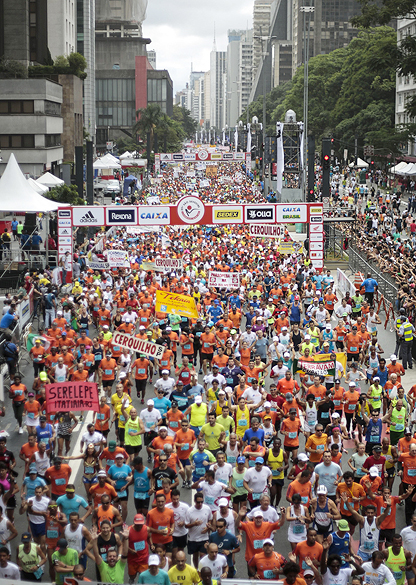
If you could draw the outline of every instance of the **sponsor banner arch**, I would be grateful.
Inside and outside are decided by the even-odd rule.
[[[59,228],[71,228],[84,226],[105,227],[118,226],[122,227],[145,226],[176,226],[185,227],[193,225],[230,225],[249,224],[252,235],[259,237],[276,237],[276,230],[266,229],[266,223],[271,226],[292,223],[307,223],[315,241],[322,242],[322,249],[314,251],[310,256],[314,267],[322,271],[324,254],[323,247],[324,236],[323,227],[323,207],[322,203],[236,204],[205,204],[196,194],[183,197],[174,205],[102,206],[75,206],[58,209],[58,248],[59,258],[64,257],[66,252],[70,252],[72,258],[73,247],[72,238],[59,234]],[[257,230],[251,226],[259,225]]]

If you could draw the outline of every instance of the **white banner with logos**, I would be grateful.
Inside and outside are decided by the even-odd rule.
[[[182,259],[174,258],[155,258],[155,261],[154,261],[156,268],[162,268],[167,272],[173,271],[176,270],[182,270],[183,268],[183,261]]]
[[[211,288],[215,287],[232,289],[239,288],[240,284],[240,273],[224,272],[210,271],[209,274],[208,287]]]
[[[355,285],[353,283],[346,275],[341,269],[337,268],[337,289],[345,296],[346,291],[350,292],[350,295],[353,296],[355,295],[356,291]]]
[[[145,340],[140,339],[134,336],[130,335],[121,332],[117,332],[113,334],[112,343],[113,345],[128,349],[149,356],[159,359],[163,356],[164,350],[164,346]]]
[[[110,267],[123,268],[130,268],[130,263],[128,257],[128,253],[123,250],[107,250],[107,257],[108,263]]]

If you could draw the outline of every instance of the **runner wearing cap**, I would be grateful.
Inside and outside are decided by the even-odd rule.
[[[141,514],[135,514],[133,521],[133,525],[129,528],[128,551],[127,559],[129,579],[129,583],[133,583],[135,578],[138,573],[140,574],[148,569],[149,548],[148,543],[149,534],[147,526],[145,524],[145,517]]]
[[[263,542],[263,551],[254,555],[253,559],[249,562],[248,566],[256,571],[254,575],[255,579],[265,580],[267,579],[278,580],[281,569],[287,562],[283,556],[273,550],[274,548],[274,543],[272,539],[265,539]]]
[[[273,532],[278,529],[284,524],[285,519],[284,514],[278,522],[265,522],[263,518],[263,514],[260,509],[255,513],[253,521],[243,520],[247,515],[247,507],[242,507],[239,512],[236,521],[236,530],[239,530],[239,534],[237,538],[240,543],[242,542],[242,532],[244,532],[246,536],[246,546],[245,559],[247,563],[247,569],[249,578],[254,577],[254,570],[249,563],[256,553],[262,552],[264,539],[269,539]]]

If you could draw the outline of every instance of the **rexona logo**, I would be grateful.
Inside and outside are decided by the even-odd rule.
[[[107,208],[107,225],[126,225],[128,224],[133,225],[137,225],[136,214],[136,208]]]
[[[88,211],[84,216],[79,219],[79,222],[82,223],[90,223],[88,224],[94,223],[98,223],[98,220],[91,211]]]
[[[249,223],[254,222],[274,222],[275,218],[275,211],[274,207],[270,207],[264,206],[255,207],[245,206],[245,221]]]
[[[71,217],[71,211],[69,210],[58,210],[58,217],[62,218],[66,218]]]

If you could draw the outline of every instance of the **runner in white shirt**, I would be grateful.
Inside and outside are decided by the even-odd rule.
[[[215,480],[223,484],[225,489],[229,484],[229,480],[232,475],[233,468],[231,464],[225,461],[225,454],[221,451],[217,453],[217,463],[211,465],[209,468],[215,472]],[[229,496],[228,495],[224,488],[221,496],[225,497]]]
[[[260,457],[255,460],[255,466],[246,470],[243,482],[246,489],[254,501],[259,500],[266,488],[272,475],[271,470],[262,463],[259,462],[260,458],[263,462],[263,458]]]
[[[154,408],[154,401],[150,398],[147,402],[147,409],[142,410],[139,415],[139,417],[144,423],[146,432],[150,432],[151,430],[155,430],[158,424],[162,419],[161,414],[159,410]]]
[[[194,567],[197,567],[199,563],[199,554],[205,552],[204,544],[208,539],[208,532],[211,520],[213,519],[213,515],[209,506],[203,503],[204,497],[202,493],[199,492],[194,495],[194,505],[188,509],[185,515],[185,526],[188,530],[188,553],[192,555]]]
[[[0,579],[12,579],[17,581],[21,581],[20,571],[19,567],[15,564],[9,561],[10,556],[4,552],[0,554]]]
[[[208,554],[201,559],[199,563],[198,569],[199,573],[203,567],[209,567],[212,572],[212,580],[226,579],[228,571],[228,567],[227,558],[223,555],[218,553],[218,547],[215,543],[210,543],[207,549]]]
[[[218,501],[222,496],[224,491],[226,496],[231,493],[232,489],[224,486],[224,484],[215,480],[215,472],[211,469],[206,472],[205,475],[206,480],[202,478],[192,485],[192,489],[200,489],[204,497],[205,504],[209,506],[212,512],[216,512],[218,509]]]
[[[388,585],[396,585],[396,582],[392,573],[388,567],[383,564],[385,560],[383,553],[380,551],[374,551],[372,555],[372,561],[363,563],[361,567],[365,571],[364,582],[368,585],[383,585],[385,582]]]
[[[155,385],[156,392],[158,389],[162,389],[165,397],[169,398],[176,384],[175,378],[167,377],[166,378],[166,374],[169,375],[169,371],[167,370],[162,370],[162,376],[165,375],[165,377],[158,379]]]
[[[188,533],[188,530],[185,526],[185,520],[186,514],[190,507],[185,503],[180,501],[179,491],[175,488],[171,493],[172,501],[166,505],[166,508],[172,509],[174,513],[173,549],[172,551],[174,556],[178,550],[183,550],[185,543],[181,542]]]
[[[411,552],[412,556],[416,555],[416,515],[413,515],[411,519],[411,526],[406,527],[401,530],[400,534],[402,537],[403,543],[403,547]]]
[[[322,578],[322,585],[348,585],[351,576],[356,577],[354,576],[362,577],[364,574],[364,569],[351,558],[348,554],[342,556],[346,558],[342,560],[336,555],[327,556],[329,545],[328,543],[324,542],[324,549],[321,558],[320,571]],[[348,568],[341,568],[341,566],[344,561],[354,566],[354,569]],[[312,563],[307,562],[308,566],[313,570],[314,570]]]

